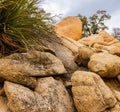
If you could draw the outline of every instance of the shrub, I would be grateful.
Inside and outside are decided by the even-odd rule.
[[[88,17],[80,15],[80,13],[78,16],[82,22],[83,32],[83,36],[86,37],[92,34],[96,34],[101,30],[108,29],[108,28],[105,24],[105,20],[107,20],[111,18],[112,17],[108,14],[107,13],[105,10],[98,10],[97,12],[88,18]]]
[[[49,14],[46,13],[43,9],[39,8],[40,1],[38,0],[0,0],[0,49],[2,54],[9,54],[15,52],[21,52],[32,47],[33,45],[34,44],[38,42],[38,38],[41,37],[47,36],[50,34],[51,26],[52,28],[51,21],[52,21]]]

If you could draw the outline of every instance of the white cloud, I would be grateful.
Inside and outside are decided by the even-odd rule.
[[[71,15],[76,15],[80,13],[81,14],[89,17],[90,15],[94,14],[97,10],[101,9],[102,11],[102,9],[107,11],[107,14],[108,12],[111,16],[111,19],[107,21],[106,20],[106,24],[109,28],[109,32],[111,32],[113,27],[120,27],[120,10],[119,3],[120,5],[120,0],[111,0],[110,2],[102,0],[98,1],[99,0],[43,0],[45,1],[43,5],[43,8],[48,12],[54,13],[52,14],[54,15],[58,14],[56,15],[62,14],[62,18],[63,17]]]
[[[56,2],[56,0],[50,0],[52,1],[48,0],[45,0],[44,4],[42,6],[47,12],[51,12],[53,14],[61,14],[66,15],[67,13],[70,9],[70,4],[69,0],[60,0]]]
[[[107,21],[106,20],[106,24],[109,28],[109,32],[112,32],[112,29],[116,27],[119,27],[120,29],[120,10],[115,11],[112,15],[111,13],[111,19]]]

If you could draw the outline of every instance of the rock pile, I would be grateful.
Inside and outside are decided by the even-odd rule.
[[[73,98],[78,112],[119,112],[120,110],[120,99],[119,101],[120,95],[120,88],[119,90],[120,84],[120,56],[120,49],[119,44],[120,46],[120,41],[119,41],[104,31],[102,31],[98,34],[92,35],[86,38],[83,38],[78,41],[85,46],[79,48],[78,52],[75,58],[75,62],[80,66],[83,66],[87,68],[87,71],[76,71],[72,76],[72,86]]]
[[[33,50],[29,51],[25,53],[15,53],[0,59],[0,112],[120,112],[120,51],[120,42],[116,39],[111,36],[105,31],[102,31],[98,34],[92,35],[86,38],[83,38],[77,41],[73,39],[65,37],[66,38],[56,37],[50,38],[44,37],[46,38],[40,40],[40,43],[46,45],[46,48],[42,51],[38,49],[33,51]]]

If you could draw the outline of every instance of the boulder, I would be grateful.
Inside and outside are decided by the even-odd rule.
[[[105,45],[97,44],[99,43],[94,44],[94,48],[97,50],[102,51],[107,51],[111,54],[117,55],[120,56],[120,48],[118,47],[120,44],[118,41],[117,43],[111,44],[113,45],[107,45],[109,46]]]
[[[67,71],[68,72],[72,72],[78,69],[78,67],[76,63],[74,61],[74,56],[70,49],[69,49],[66,47],[57,43],[55,43],[53,47],[55,50],[57,58],[58,57],[61,59]]]
[[[48,103],[50,108],[54,111],[52,112],[74,112],[74,109],[73,102],[66,89],[62,83],[62,82],[56,80],[51,77],[47,77],[49,78],[39,78],[38,80],[38,84],[36,88],[35,87],[35,91],[39,93],[43,98],[45,98],[43,103]]]
[[[6,81],[4,87],[6,95],[8,99],[8,106],[12,112],[64,112],[74,112],[73,104],[71,99],[68,93],[62,83],[59,82],[55,80],[51,77],[47,78],[44,78],[38,79],[38,84],[35,90],[35,91],[30,90],[30,89],[18,84],[13,83]]]
[[[4,85],[5,92],[8,99],[8,104],[7,104],[10,110],[10,111],[15,112],[39,112],[38,109],[36,102],[36,100],[35,95],[33,91],[21,85],[13,83],[6,81]]]
[[[10,111],[7,105],[7,99],[4,97],[0,96],[0,112],[10,112]]]
[[[87,66],[91,56],[96,52],[94,49],[87,47],[80,47],[78,50],[78,52],[74,59],[76,63],[80,66],[80,65]]]
[[[66,71],[63,64],[62,63],[58,58],[51,54],[46,52],[32,51],[31,52],[23,53],[20,54],[20,53],[13,54],[4,58],[5,59],[0,59],[0,77],[1,77],[9,81],[10,81],[25,85],[29,87],[34,88],[36,85],[36,76],[43,76],[58,75],[66,73]]]
[[[118,42],[113,43],[109,48],[108,46],[108,51],[112,54],[114,54],[120,56],[120,41]]]
[[[118,40],[113,37],[108,33],[105,31],[103,30],[98,33],[100,34],[95,34],[91,35],[86,38],[83,38],[79,40],[79,42],[88,46],[94,46],[94,44],[99,43],[97,44],[106,45],[111,45],[117,42],[119,42],[119,40]]]
[[[104,38],[98,34],[93,34],[95,35],[91,35],[85,38],[80,39],[78,42],[87,46],[92,47],[95,45],[93,44],[99,43],[103,43],[104,42]]]
[[[62,43],[61,44],[72,51],[73,54],[76,54],[78,51],[79,47],[84,47],[84,45],[79,43],[79,42],[74,40],[70,38],[66,38],[68,37],[64,38],[61,38]]]
[[[9,81],[15,82],[21,84],[22,84],[31,88],[35,88],[36,84],[37,83],[36,78],[29,76],[30,71],[33,69],[32,65],[29,64],[25,62],[23,63],[19,61],[10,59],[0,59],[0,77],[1,77]]]
[[[16,60],[20,62],[21,62],[21,65],[22,63],[24,67],[22,71],[20,68],[21,72],[24,71],[23,73],[28,75],[29,73],[29,76],[43,76],[58,75],[66,73],[66,71],[63,64],[62,64],[61,60],[52,54],[47,52],[34,51],[30,51],[26,53],[24,53],[18,54],[20,53],[13,54],[5,58],[5,59],[9,59]]]
[[[101,30],[99,33],[99,35],[103,37],[104,41],[108,43],[113,41],[114,40],[116,39],[104,30]]]
[[[106,109],[106,111],[104,112],[120,112],[120,85],[119,81],[115,78],[113,79],[104,79],[105,84],[107,84],[109,88],[110,88],[113,93],[113,94],[115,97],[117,101],[116,105],[114,107]]]
[[[72,88],[73,98],[75,103],[76,109],[77,107],[78,112],[104,112],[107,108],[111,108],[111,107],[115,106],[116,102],[117,102],[112,92],[109,88],[97,74],[91,72],[81,71],[76,71],[73,75],[71,79],[72,83]]]
[[[93,47],[97,50],[101,51],[105,50],[109,52],[111,54],[117,55],[120,56],[120,42],[118,41],[119,42],[115,42],[111,44],[108,43],[106,44],[95,43]],[[113,39],[113,41],[114,41],[114,40]]]
[[[92,71],[98,74],[102,77],[109,77],[107,78],[116,77],[118,74],[119,76],[120,70],[120,57],[119,57],[115,55],[110,54],[106,52],[100,52],[102,53],[97,53],[91,56],[90,59],[89,63],[88,64],[88,68]]]
[[[120,56],[120,41],[116,39],[108,33],[105,31],[103,30],[98,33],[100,34],[96,34],[86,37],[88,38],[83,38],[79,40],[80,43],[85,45],[96,49],[96,51],[104,51],[105,50],[112,54],[116,54],[116,55]]]
[[[73,16],[70,16],[63,19],[63,20],[55,25],[55,31],[58,36],[65,37],[66,38],[67,37],[71,38],[75,40],[79,40],[82,36],[82,24],[81,20],[77,17]]]
[[[74,56],[77,54],[78,50],[78,48],[83,46],[83,45],[76,41],[72,39],[68,38],[53,37],[51,38],[45,38],[40,40],[40,42],[45,44],[45,46],[46,44],[48,48],[53,49],[53,50],[58,58],[61,60],[65,67],[67,71],[68,72],[70,73],[75,71],[79,68],[75,62],[74,60]]]

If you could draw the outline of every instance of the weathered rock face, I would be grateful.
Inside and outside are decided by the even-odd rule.
[[[0,96],[0,112],[10,112],[10,111],[7,105],[7,99],[4,97]]]
[[[116,102],[116,100],[112,93],[112,92],[105,84],[102,80],[97,74],[90,72],[80,71],[76,71],[73,75],[71,79],[72,81],[72,88],[73,96],[76,107],[78,111],[79,112],[100,112],[105,111],[105,109],[115,106]]]
[[[6,57],[0,59],[0,112],[120,112],[120,56],[120,42],[116,39],[115,39],[106,32],[102,31],[98,34],[92,35],[86,38],[82,38],[80,41],[75,41],[81,37],[79,35],[81,30],[77,31],[81,23],[79,19],[75,17],[70,17],[65,19],[61,22],[56,25],[55,29],[59,37],[55,36],[51,38],[48,37],[40,38],[39,42],[41,46],[35,46],[36,50],[23,53],[16,53]],[[110,77],[112,78],[99,78],[101,77]],[[64,36],[66,38],[60,38]],[[87,72],[91,70],[93,72]],[[72,86],[72,91],[70,90]],[[117,56],[113,54],[119,55]],[[77,71],[74,73],[72,72]]]
[[[27,68],[30,73],[29,67],[31,70],[31,65],[30,65],[26,63],[24,63],[24,64],[19,61],[15,60],[7,59],[0,59],[0,76],[5,79],[10,81],[22,84],[30,87],[33,88],[36,86],[36,78],[31,77],[30,78],[28,74],[26,74],[27,72],[26,70]]]
[[[74,40],[70,38],[61,38],[62,43],[61,44],[67,48],[72,51],[73,54],[76,54],[78,51],[79,47],[83,47],[84,45],[79,43],[79,42]]]
[[[48,48],[53,49],[53,50],[58,58],[61,59],[67,71],[68,72],[70,73],[75,71],[79,68],[75,62],[74,59],[75,54],[78,52],[78,48],[83,46],[85,45],[83,45],[78,42],[74,40],[69,38],[64,38],[54,37],[52,38],[45,38],[40,40],[40,42],[45,44],[45,46],[46,44]]]
[[[12,112],[38,112],[37,109],[38,108],[36,102],[35,96],[33,92],[34,91],[32,91],[29,89],[18,84],[13,83],[9,82],[5,82],[4,88],[5,90],[6,95],[8,99],[8,106]]]
[[[97,43],[98,44],[105,45],[109,46],[107,45],[111,45],[117,42],[118,42],[120,41],[116,39],[107,33],[107,32],[103,30],[98,33],[100,34],[94,34],[90,36],[86,37],[88,38],[83,38],[79,40],[79,42],[88,46],[95,46],[93,45]]]
[[[65,88],[62,83],[59,82],[55,80],[51,77],[49,78],[42,78],[38,80],[38,85],[35,90],[34,92],[31,90],[18,84],[16,84],[9,82],[5,82],[4,88],[8,99],[8,106],[12,112],[64,112],[74,112],[73,104]]]
[[[85,46],[93,47],[95,43],[103,43],[104,42],[104,38],[98,34],[93,34],[95,35],[88,36],[87,38],[83,38],[78,41],[79,42],[82,44],[87,45]]]
[[[47,78],[42,78],[38,79],[38,84],[35,90],[37,92],[44,98],[45,98],[43,102],[43,103],[45,102],[49,104],[49,106],[53,111],[54,112],[74,112],[73,103],[64,86],[62,83],[56,80],[51,77]]]
[[[104,41],[110,43],[108,42],[113,42],[111,41],[115,40],[115,38],[105,31],[103,30],[102,29],[99,33],[99,35],[103,37]]]
[[[57,24],[55,26],[55,31],[58,36],[64,37],[67,38],[65,37],[71,38],[75,40],[79,40],[81,38],[82,34],[82,23],[80,19],[74,16],[70,16],[68,17],[67,17]]]
[[[96,50],[103,51],[103,50],[107,51],[111,54],[114,54],[120,56],[120,48],[117,46],[115,45],[120,45],[120,43],[116,43],[108,46],[99,44],[96,43],[94,46],[95,49],[96,47]]]
[[[91,56],[97,51],[93,51],[95,50],[88,47],[80,47],[78,50],[77,56],[76,54],[74,61],[75,59],[75,62],[79,65],[87,66]]]
[[[29,74],[29,76],[44,76],[57,75],[66,73],[66,71],[63,64],[62,64],[61,60],[60,60],[55,56],[50,53],[46,52],[32,51],[27,52],[29,53],[14,54],[7,57],[6,58],[6,59],[10,59],[17,60],[23,63],[23,67],[25,63],[25,66],[28,66],[26,67],[24,67],[24,71],[23,74],[25,71],[25,74]],[[22,69],[21,72],[23,71]]]
[[[97,51],[101,51],[105,50],[112,54],[116,54],[116,55],[120,56],[120,41],[116,39],[103,30],[98,34],[96,34],[86,37],[88,38],[83,38],[79,40],[80,43],[85,45],[91,47],[95,48]]]
[[[32,51],[32,52],[17,54],[13,54],[9,56],[4,59],[0,59],[0,77],[1,77],[7,80],[21,84],[28,86],[32,88],[34,88],[36,85],[36,78],[32,77],[35,76],[42,76],[57,75],[66,73],[66,71],[62,63],[58,58],[53,55],[49,53],[42,52],[36,51]]]
[[[119,75],[120,71],[120,57],[119,57],[115,55],[110,54],[106,52],[102,52],[104,53],[97,53],[91,56],[90,60],[88,64],[88,68],[92,71],[98,74],[102,77],[117,77],[115,76]]]
[[[105,84],[107,84],[110,89],[111,89],[113,93],[116,98],[117,102],[115,106],[111,108],[106,109],[106,111],[104,112],[119,112],[120,110],[120,85],[119,81],[115,78],[113,79],[104,79]]]
[[[77,64],[74,62],[74,56],[72,52],[67,48],[66,47],[61,45],[57,43],[55,43],[53,47],[55,50],[57,57],[59,57],[62,61],[64,65],[68,72],[76,71],[78,68]]]

